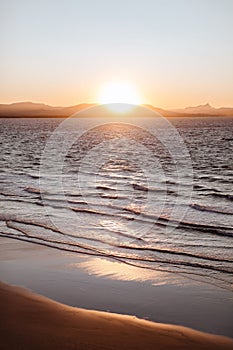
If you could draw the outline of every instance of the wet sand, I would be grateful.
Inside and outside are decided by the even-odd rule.
[[[233,340],[223,337],[208,334],[192,330],[184,327],[154,323],[144,320],[140,320],[135,317],[81,309],[68,306],[30,292],[24,289],[18,287],[14,287],[1,283],[0,288],[1,316],[1,342],[3,350],[14,349],[47,349],[51,350],[56,349],[115,349],[167,349],[165,350],[174,349],[217,349],[233,349]]]
[[[166,323],[183,326],[210,333],[232,337],[232,292],[194,281],[183,278],[174,274],[162,274],[141,269],[132,268],[109,260],[93,258],[71,253],[63,252],[43,246],[10,239],[1,238],[0,280],[12,285],[18,285],[67,305],[88,309],[111,312],[113,313],[131,315],[159,323]]]

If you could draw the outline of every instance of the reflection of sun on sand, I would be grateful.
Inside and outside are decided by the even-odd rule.
[[[94,311],[90,311],[67,306],[16,287],[11,287],[5,284],[0,284],[1,320],[1,348],[5,350],[12,349],[37,350],[41,349],[48,350],[58,349],[66,350],[77,349],[81,350],[116,349],[135,349],[157,350],[182,349],[194,349],[199,350],[206,349],[216,350],[233,349],[233,340],[225,337],[211,335],[183,327],[154,323],[133,317]]]
[[[179,281],[178,277],[172,275],[172,280],[170,275],[164,272],[154,271],[156,270],[143,269],[139,267],[133,266],[123,263],[102,259],[94,258],[90,258],[86,260],[86,261],[74,264],[71,264],[71,266],[75,266],[83,269],[89,273],[89,274],[111,278],[114,280],[129,281],[151,281],[153,285],[161,285],[167,283],[168,279],[170,284]],[[183,279],[181,283],[184,283]]]

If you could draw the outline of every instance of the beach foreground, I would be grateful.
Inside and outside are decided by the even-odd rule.
[[[24,289],[17,287],[13,287],[1,282],[0,286],[1,316],[1,342],[3,350],[12,349],[95,349],[173,349],[233,349],[233,340],[226,337],[212,335],[183,327],[156,323],[138,319],[135,317],[81,309],[68,306],[30,292]]]

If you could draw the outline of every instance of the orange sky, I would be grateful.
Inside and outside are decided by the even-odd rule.
[[[98,102],[100,91],[107,81],[121,80],[131,82],[140,95],[142,102],[165,108],[175,108],[208,103],[216,107],[225,106],[233,106],[233,48],[232,43],[233,23],[232,19],[233,5],[232,0],[176,0],[146,0],[142,1],[122,0],[115,2],[105,0],[95,1],[68,0],[63,2],[41,0],[37,2],[3,0],[0,5],[1,33],[5,33],[1,37],[0,103],[9,103],[19,101],[27,101],[42,102],[53,105],[72,105],[85,102]]]

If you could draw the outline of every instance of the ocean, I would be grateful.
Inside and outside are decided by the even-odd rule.
[[[0,236],[25,241],[79,254],[102,257],[144,269],[168,272],[228,289],[232,289],[233,255],[232,159],[233,117],[214,117],[172,118],[159,124],[154,117],[148,117],[126,122],[121,119],[111,124],[107,119],[79,118],[72,118],[67,121],[60,118],[4,118],[0,120],[0,141],[1,145],[0,172]]]

